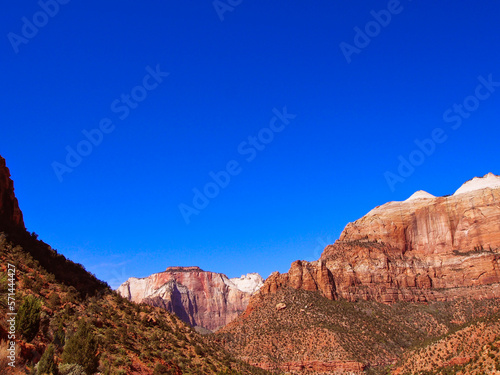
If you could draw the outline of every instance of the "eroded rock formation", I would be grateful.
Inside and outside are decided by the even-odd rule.
[[[131,278],[121,285],[117,291],[126,298],[135,302],[144,302],[157,307],[161,307],[176,314],[184,321],[195,327],[199,326],[214,331],[230,322],[246,309],[251,295],[262,285],[263,279],[257,274],[249,274],[240,278],[230,279],[224,274],[203,271],[198,267],[169,267],[165,272],[157,273],[145,278]]]
[[[371,299],[381,302],[447,300],[467,295],[473,298],[488,298],[500,295],[500,177],[489,174],[481,178],[476,178],[467,182],[451,196],[435,197],[420,190],[404,202],[390,202],[376,208],[360,219],[347,225],[337,242],[326,247],[318,262],[295,261],[287,274],[274,273],[266,281],[260,293],[272,293],[284,286],[307,290],[318,290],[329,299],[343,298],[348,300]]]

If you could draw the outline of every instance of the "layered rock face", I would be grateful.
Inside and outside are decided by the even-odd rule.
[[[449,252],[453,250],[464,251],[472,250],[477,246],[487,246],[500,247],[500,177],[489,174],[480,179],[476,178],[466,183],[451,196],[435,198],[430,195],[423,197],[419,191],[404,202],[391,202],[375,208],[362,218],[347,225],[340,237],[340,241],[351,242],[356,240],[382,242],[404,253],[409,252],[416,254],[437,254]]]
[[[13,182],[10,177],[10,172],[6,165],[5,159],[0,156],[0,224],[1,226],[0,231],[5,228],[18,227],[24,229],[25,227],[22,213],[19,207],[17,199],[14,193],[14,187]]]
[[[374,209],[362,218],[346,226],[338,241],[326,247],[320,259],[314,262],[297,261],[293,263],[288,274],[273,273],[266,281],[260,293],[272,293],[284,286],[307,290],[318,290],[329,299],[343,298],[348,300],[371,299],[381,302],[450,300],[460,296],[469,296],[473,298],[488,298],[500,295],[500,177],[490,174],[480,178],[475,178],[467,182],[451,196],[435,197],[425,192],[417,192],[404,202],[390,202]]]
[[[240,278],[230,279],[224,274],[203,271],[198,267],[169,267],[165,272],[157,273],[143,279],[131,278],[121,285],[117,290],[123,297],[138,303],[144,302],[157,307],[161,307],[176,314],[180,318],[194,327],[199,326],[214,331],[230,322],[246,309],[251,295],[263,284],[263,279],[257,274],[249,274]]]

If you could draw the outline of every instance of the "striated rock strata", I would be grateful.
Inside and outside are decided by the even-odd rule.
[[[5,159],[0,156],[0,226],[0,231],[13,226],[16,227],[25,228],[23,216],[14,193],[14,184],[10,177],[10,172],[6,165]]]
[[[165,272],[157,273],[145,278],[131,278],[121,285],[117,290],[123,297],[138,303],[144,302],[153,306],[160,307],[174,313],[184,321],[195,327],[199,326],[214,331],[230,322],[246,309],[251,295],[262,285],[263,280],[257,273],[249,274],[240,278],[229,279],[223,274],[203,271],[198,267],[169,267]]]
[[[500,176],[489,174],[481,178],[475,178],[467,182],[451,196],[435,197],[423,191],[417,192],[404,202],[390,202],[376,208],[360,219],[346,226],[338,241],[326,247],[319,260],[313,262],[295,261],[287,274],[272,273],[259,292],[272,293],[284,286],[311,291],[320,291],[322,295],[330,299],[342,298],[351,301],[362,299],[390,303],[398,301],[425,302],[439,300],[450,300],[460,296],[469,296],[473,298],[488,298],[500,295]]]

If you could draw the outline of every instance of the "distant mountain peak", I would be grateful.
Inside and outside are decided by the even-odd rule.
[[[239,290],[246,293],[251,294],[255,293],[264,283],[264,279],[257,273],[248,273],[247,275],[243,275],[238,278],[231,278],[230,280],[236,287]]]
[[[464,183],[453,195],[455,196],[461,194],[469,193],[470,192],[487,188],[495,189],[496,188],[500,188],[500,176],[494,174],[490,172],[482,177],[476,177]]]
[[[141,279],[130,278],[121,285],[117,290],[123,297],[138,303],[144,302],[153,306],[160,307],[174,313],[185,322],[195,327],[201,327],[213,331],[229,323],[245,310],[252,295],[262,286],[264,281],[258,273],[250,273],[239,278],[230,279],[224,274],[201,270],[198,266],[191,267],[169,267],[163,272],[157,273]]]

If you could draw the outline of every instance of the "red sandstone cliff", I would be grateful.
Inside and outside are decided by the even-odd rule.
[[[230,280],[223,274],[203,271],[198,267],[169,267],[165,272],[157,273],[143,279],[131,278],[119,287],[117,291],[126,298],[135,302],[144,302],[157,307],[161,307],[176,314],[179,318],[195,327],[199,326],[214,331],[230,322],[246,309],[251,295],[256,290],[262,285],[263,279],[257,274],[251,274]]]
[[[10,172],[6,165],[5,159],[0,156],[0,231],[1,231],[7,228],[16,227],[20,227],[24,229],[25,227],[22,213],[19,207],[17,199],[14,193],[14,184],[10,177]]]
[[[452,196],[436,197],[421,191],[416,193],[405,202],[390,202],[376,208],[360,219],[347,225],[337,242],[326,247],[320,259],[314,262],[295,261],[287,274],[274,273],[266,281],[260,293],[272,293],[283,286],[313,291],[318,290],[329,299],[343,298],[348,300],[371,299],[381,302],[450,300],[458,296],[469,296],[473,298],[487,298],[500,295],[500,176],[489,174],[481,178],[476,178],[466,183]]]

